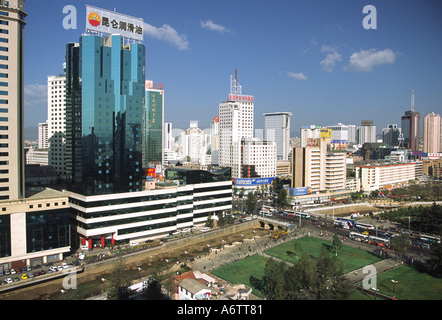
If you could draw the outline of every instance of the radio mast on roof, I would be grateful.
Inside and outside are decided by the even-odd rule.
[[[242,94],[242,86],[238,83],[237,78],[237,68],[235,71],[235,76],[234,78],[231,74],[230,79],[230,94]]]
[[[415,100],[414,89],[412,89],[411,102],[411,111],[415,111]]]

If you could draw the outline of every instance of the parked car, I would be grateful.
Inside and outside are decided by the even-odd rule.
[[[12,283],[14,281],[10,278],[6,278],[8,279],[5,279],[5,282],[8,284]]]
[[[23,273],[21,276],[22,279],[24,280],[28,279],[28,277],[26,273]]]
[[[11,269],[10,272],[12,275],[17,273],[15,269]]]

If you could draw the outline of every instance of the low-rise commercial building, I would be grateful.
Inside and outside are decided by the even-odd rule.
[[[165,169],[164,183],[157,183],[154,189],[142,191],[90,196],[86,196],[66,191],[69,196],[69,203],[76,217],[76,229],[82,245],[86,246],[90,249],[97,246],[104,246],[122,243],[144,241],[150,239],[162,238],[182,228],[188,228],[200,224],[204,224],[209,216],[218,215],[231,212],[232,204],[232,184],[230,168],[225,168],[216,172],[183,168],[178,167]]]
[[[356,179],[360,180],[361,191],[366,193],[383,188],[393,188],[403,186],[409,184],[410,181],[413,181],[422,175],[422,162],[417,161],[415,162],[409,162],[390,164],[376,164],[356,165]]]

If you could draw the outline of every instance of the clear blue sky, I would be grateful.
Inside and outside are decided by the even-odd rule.
[[[159,1],[111,0],[65,1],[26,1],[25,56],[25,127],[32,126],[47,119],[46,90],[47,76],[62,73],[66,42],[78,42],[85,25],[85,3],[141,18],[145,21],[144,42],[146,49],[146,78],[163,84],[165,91],[165,122],[172,122],[174,128],[188,128],[190,120],[199,120],[199,128],[207,128],[218,112],[218,105],[227,98],[229,91],[229,79],[236,69],[243,93],[255,96],[255,129],[263,128],[265,112],[292,111],[292,132],[298,136],[301,124],[335,125],[339,122],[359,125],[361,120],[373,120],[379,133],[388,123],[400,123],[400,118],[410,107],[411,90],[415,90],[416,109],[424,116],[430,112],[442,113],[442,3],[437,0],[332,0],[163,0]],[[64,30],[63,23],[65,16],[62,12],[65,5],[74,5],[77,10],[77,29]],[[367,15],[362,12],[365,5],[374,5],[377,13],[377,29],[364,30],[362,22]]]

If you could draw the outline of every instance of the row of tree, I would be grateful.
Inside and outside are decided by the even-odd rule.
[[[296,244],[292,254],[297,255],[298,261],[295,265],[289,266],[284,262],[278,262],[273,259],[269,259],[265,266],[264,275],[262,278],[251,276],[250,281],[251,285],[258,290],[269,300],[347,300],[354,289],[348,278],[343,273],[343,263],[337,258],[337,253],[342,243],[336,235],[333,243],[329,248],[323,247],[320,253],[319,257],[313,257],[306,252],[301,250],[300,246]]]

